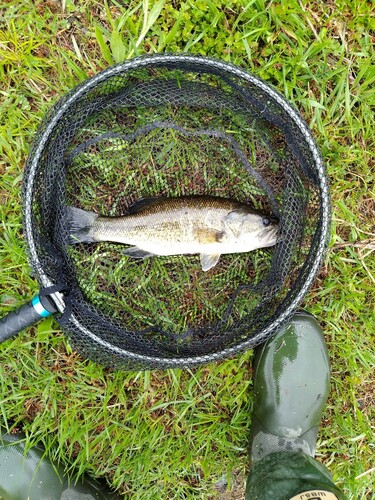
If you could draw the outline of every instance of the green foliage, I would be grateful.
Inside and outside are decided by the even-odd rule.
[[[364,0],[328,2],[239,0],[129,2],[85,0],[0,1],[0,222],[0,312],[14,309],[34,294],[37,286],[30,276],[21,229],[20,184],[25,158],[38,123],[56,99],[84,79],[111,64],[142,53],[187,51],[233,61],[275,85],[303,114],[315,133],[330,174],[333,206],[332,240],[326,262],[304,305],[319,318],[325,329],[332,365],[332,392],[320,435],[319,455],[350,499],[371,497],[373,489],[374,353],[374,290],[375,270],[374,247],[374,65],[372,41],[375,27],[370,2]],[[105,477],[128,498],[213,498],[219,495],[216,483],[225,476],[233,499],[236,494],[235,476],[242,486],[247,462],[245,449],[250,426],[251,392],[251,352],[222,363],[190,371],[127,373],[114,373],[78,357],[50,319],[0,347],[1,379],[0,405],[2,420],[10,428],[23,427],[30,445],[40,441],[51,455],[79,474],[86,472]]]

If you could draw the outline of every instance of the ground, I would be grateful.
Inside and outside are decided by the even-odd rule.
[[[264,1],[130,2],[125,8],[121,2],[27,0],[0,2],[0,221],[0,307],[3,314],[29,300],[38,289],[28,266],[22,233],[20,197],[22,173],[31,142],[40,121],[54,102],[81,81],[113,63],[143,53],[186,51],[220,58],[237,64],[274,85],[302,114],[313,131],[329,173],[332,199],[332,233],[328,253],[313,287],[301,305],[317,316],[323,327],[331,358],[332,387],[319,438],[317,458],[331,470],[335,481],[351,499],[372,499],[374,478],[374,287],[375,282],[374,125],[374,19],[369,1]],[[251,424],[249,417],[252,403],[251,351],[233,359],[186,371],[116,372],[79,357],[53,320],[48,320],[0,346],[0,396],[1,422],[11,430],[21,429],[26,433],[28,445],[41,442],[51,458],[60,460],[74,475],[85,473],[104,478],[126,498],[241,498],[247,470],[246,447]]]

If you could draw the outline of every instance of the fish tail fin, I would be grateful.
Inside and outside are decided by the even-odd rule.
[[[68,225],[70,234],[69,239],[69,243],[73,244],[85,242],[93,242],[97,240],[94,237],[94,231],[93,227],[94,223],[98,217],[98,215],[92,212],[83,210],[79,208],[67,206]]]

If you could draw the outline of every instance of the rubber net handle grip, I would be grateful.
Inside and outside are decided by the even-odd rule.
[[[1,343],[14,336],[26,328],[49,316],[56,311],[56,309],[49,299],[45,297],[37,295],[30,301],[11,313],[0,319],[0,343]]]

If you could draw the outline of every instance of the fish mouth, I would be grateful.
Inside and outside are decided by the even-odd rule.
[[[262,243],[264,243],[264,246],[272,246],[276,244],[276,242],[280,240],[281,236],[281,234],[278,226],[273,226],[273,227],[265,229],[266,230],[262,231],[261,236]]]

